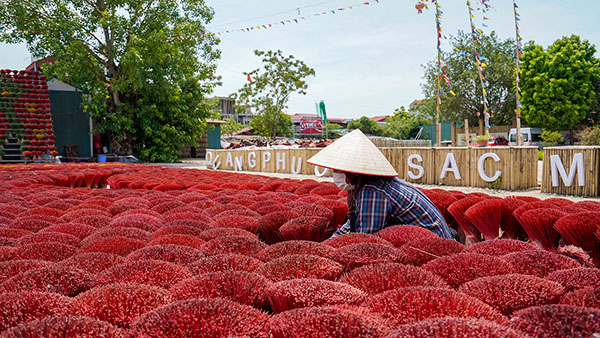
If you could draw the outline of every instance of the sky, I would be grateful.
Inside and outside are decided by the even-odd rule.
[[[215,11],[215,18],[206,26],[210,32],[223,32],[219,46],[222,54],[218,64],[218,75],[222,76],[222,85],[215,90],[215,96],[229,96],[243,86],[247,79],[244,73],[260,67],[260,59],[254,55],[254,50],[280,50],[286,55],[292,55],[316,70],[316,76],[308,78],[308,95],[294,95],[289,98],[287,113],[315,113],[315,102],[324,99],[329,117],[357,118],[363,116],[391,115],[396,108],[409,105],[412,101],[422,98],[423,65],[436,57],[435,9],[431,6],[420,15],[415,8],[416,0],[381,0],[366,7],[360,0],[205,0]],[[545,47],[562,37],[575,34],[589,41],[600,50],[600,25],[597,18],[600,13],[600,0],[517,0],[521,35],[524,42],[532,40]],[[487,34],[495,30],[501,39],[514,38],[515,30],[512,0],[489,0],[493,8],[487,12],[486,28],[481,26],[483,22],[481,12],[476,13],[475,24]],[[469,19],[466,0],[439,0],[442,11],[442,32],[448,38],[460,30],[469,31]],[[32,60],[24,44],[13,45],[0,44],[0,68],[24,69]],[[249,32],[224,32],[276,23],[292,19],[292,23],[274,25],[267,29],[254,29]],[[442,50],[450,51],[449,40],[442,39]],[[477,8],[478,0],[472,0],[473,7]],[[324,11],[327,15],[309,16]]]

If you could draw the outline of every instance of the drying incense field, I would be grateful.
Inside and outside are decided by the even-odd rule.
[[[278,178],[228,172],[117,164],[95,165],[10,165],[0,168],[0,337],[527,337],[594,337],[600,330],[600,202],[554,198],[514,197],[500,198],[477,193],[432,189],[424,191],[442,212],[449,224],[474,242],[467,246],[456,241],[439,238],[427,230],[409,225],[394,225],[372,235],[354,234],[328,239],[347,214],[346,195],[332,183]]]

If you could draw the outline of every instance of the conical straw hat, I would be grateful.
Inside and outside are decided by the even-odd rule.
[[[347,172],[368,175],[393,177],[398,175],[396,171],[383,154],[358,128],[334,142],[309,159],[307,163],[322,167]]]

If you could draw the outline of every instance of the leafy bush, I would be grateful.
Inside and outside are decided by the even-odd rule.
[[[600,125],[595,125],[597,126],[593,126],[589,127],[582,131],[580,135],[579,134],[580,140],[580,144],[585,145],[600,145]]]
[[[564,141],[564,137],[557,131],[545,131],[541,134],[542,144],[545,146],[554,146]]]

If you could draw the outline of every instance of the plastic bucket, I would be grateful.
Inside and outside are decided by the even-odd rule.
[[[103,163],[107,161],[107,156],[105,155],[98,155],[97,162],[99,163]]]

